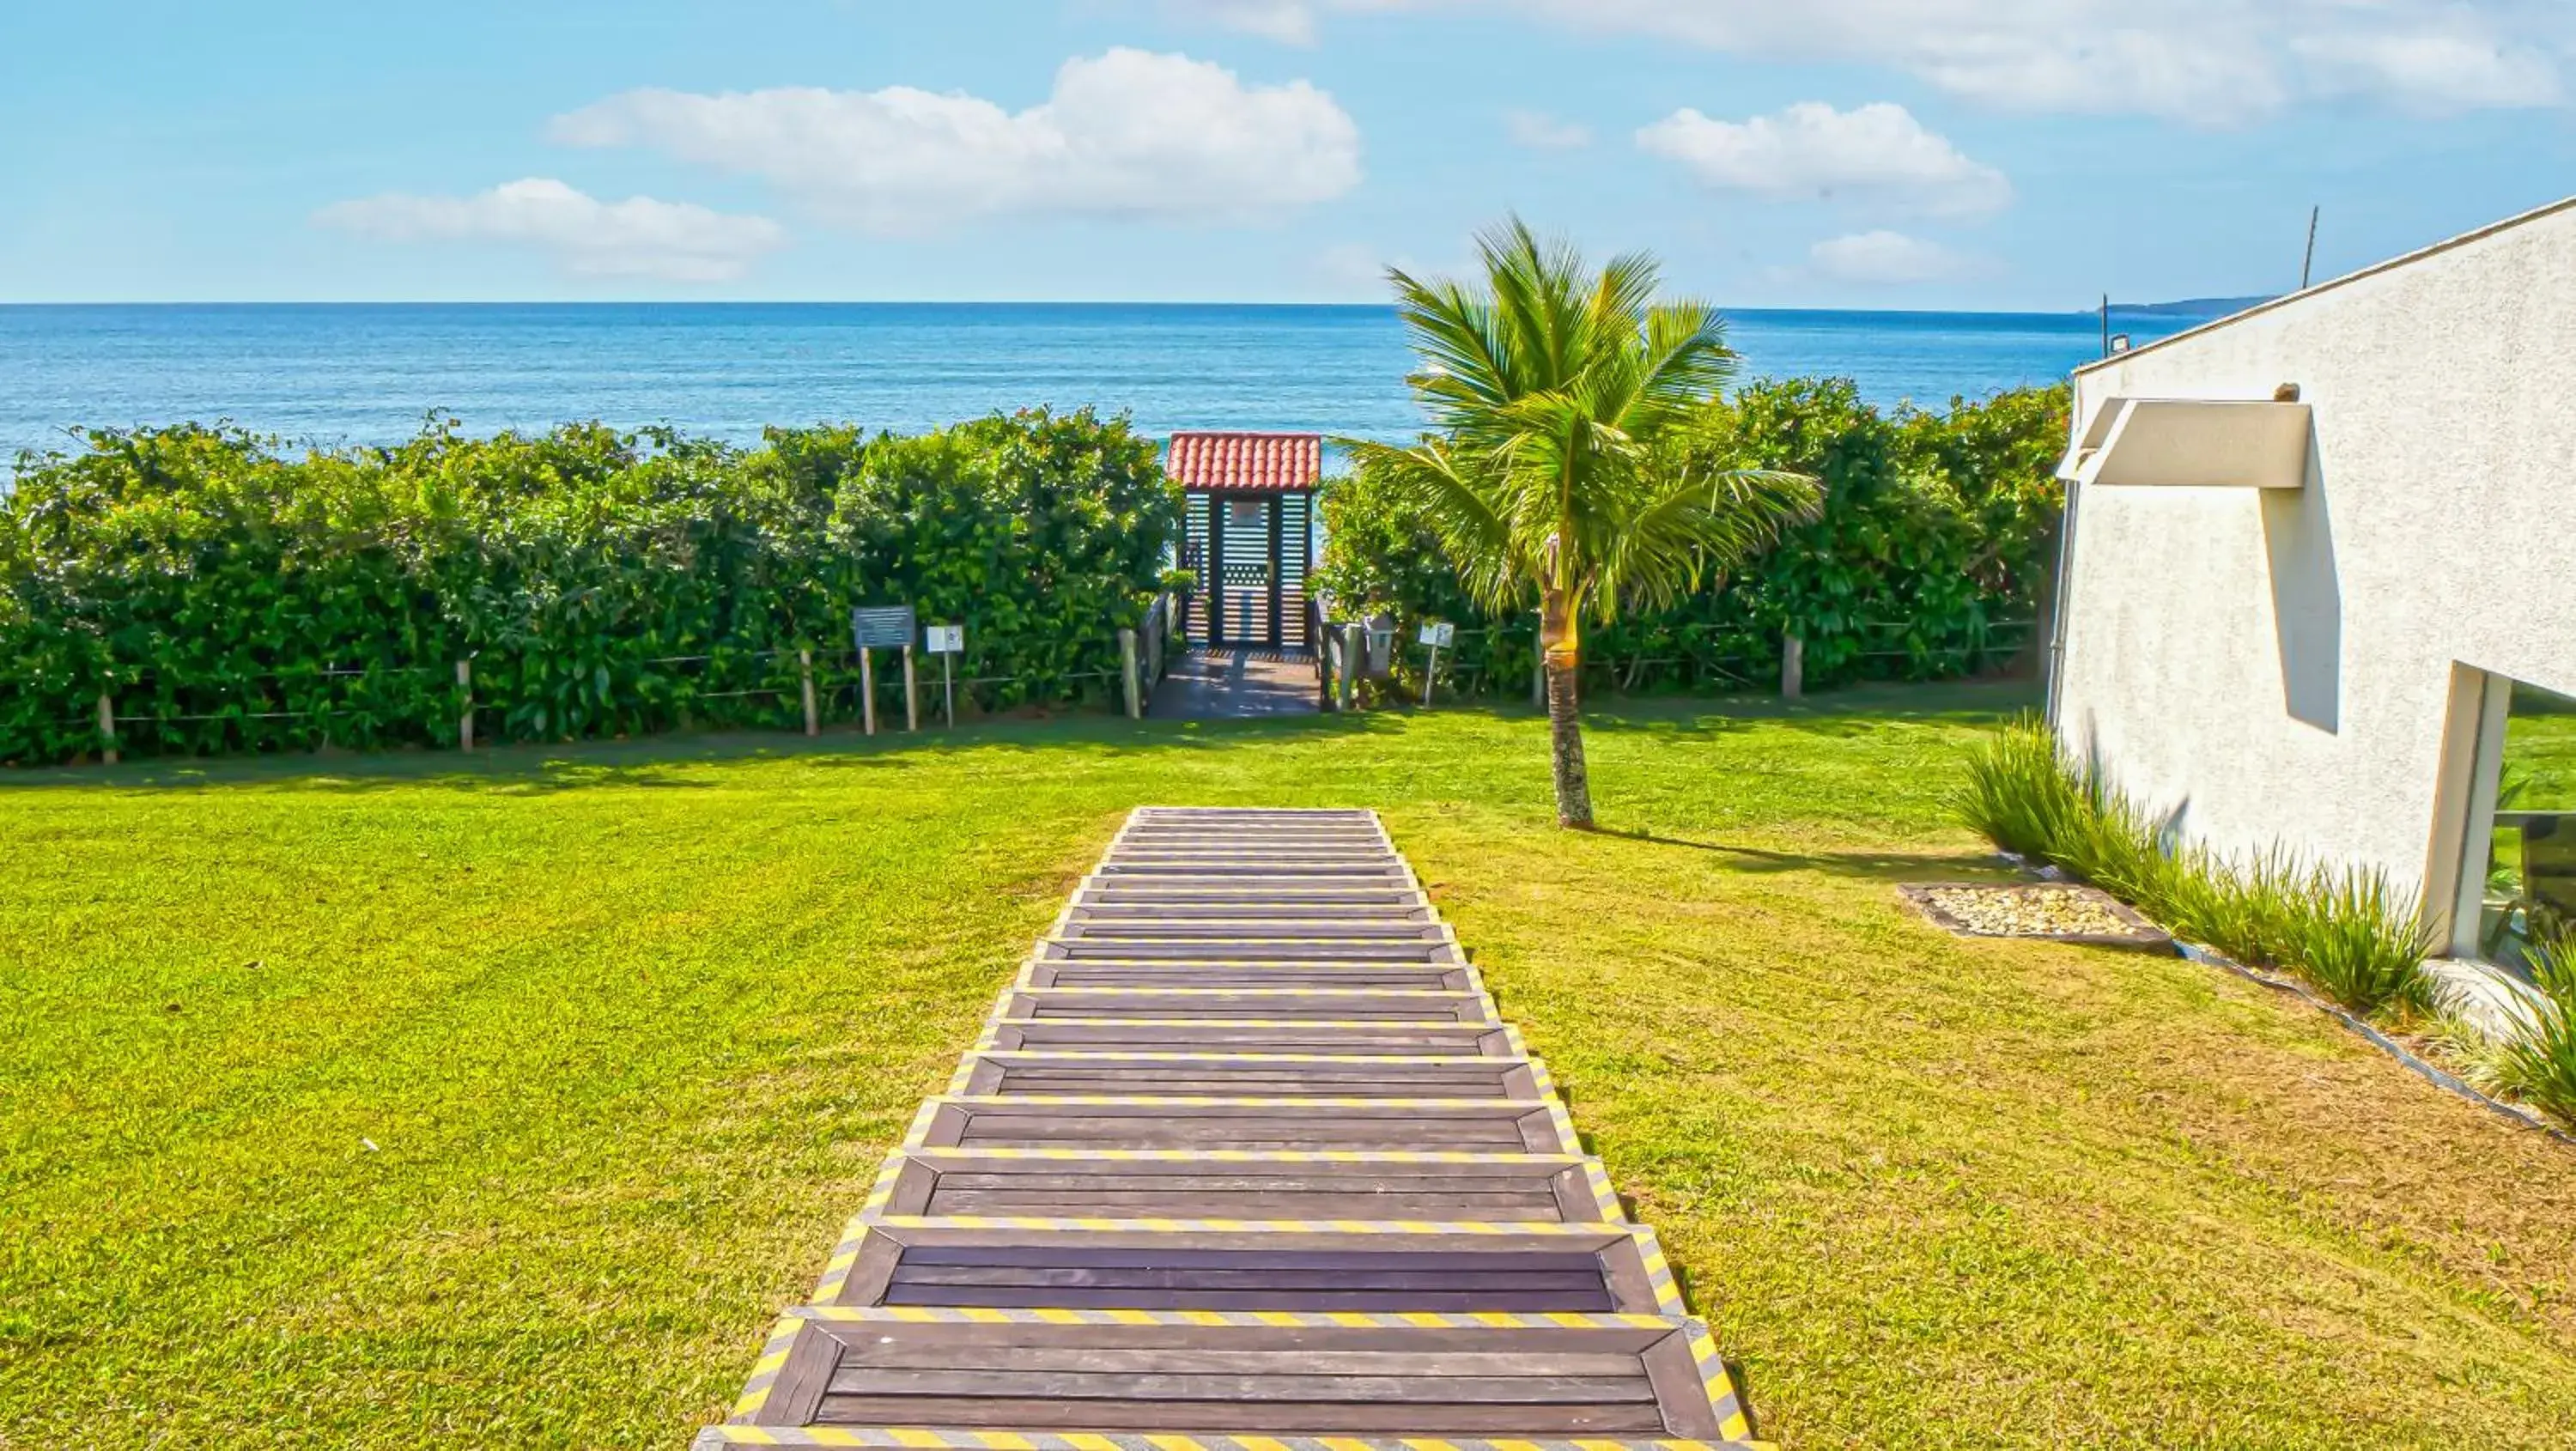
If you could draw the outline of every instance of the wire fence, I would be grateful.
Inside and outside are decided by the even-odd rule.
[[[1982,622],[1956,638],[1921,638],[1913,621],[1856,621],[1836,629],[1757,637],[1740,625],[1694,624],[1659,627],[1655,645],[1625,649],[1615,636],[1586,641],[1582,681],[1585,690],[1621,694],[1719,687],[1742,690],[1830,685],[1875,679],[1933,680],[1974,675],[2010,666],[2037,643],[2037,619]],[[1465,697],[1503,692],[1521,685],[1538,690],[1538,632],[1534,623],[1460,628],[1437,655],[1434,686]],[[1417,691],[1432,653],[1418,641],[1418,627],[1408,624],[1396,632],[1394,672],[1405,690]]]
[[[153,754],[224,754],[257,751],[512,741],[548,742],[699,727],[807,729],[869,718],[862,692],[871,690],[878,710],[903,711],[906,687],[898,649],[879,648],[874,672],[861,669],[858,648],[767,647],[628,658],[584,667],[528,648],[485,652],[440,665],[355,664],[257,670],[140,668],[117,672],[91,708],[57,716],[58,759]],[[991,668],[995,662],[943,679],[936,665],[912,687],[929,695],[932,716],[953,699],[959,714],[1000,712],[1023,705],[1084,707],[1121,704],[1120,670],[1094,667],[1082,658],[1118,658],[1115,631],[1102,640],[1069,642],[1063,657],[1083,668]]]

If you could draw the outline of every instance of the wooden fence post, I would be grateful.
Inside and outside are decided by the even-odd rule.
[[[1143,713],[1140,695],[1140,675],[1137,631],[1129,628],[1122,628],[1117,632],[1121,651],[1126,712],[1130,719],[1140,719]]]
[[[1793,633],[1785,635],[1781,673],[1781,693],[1784,699],[1795,700],[1803,697],[1803,637]]]
[[[908,642],[902,647],[902,663],[904,686],[907,732],[918,732],[918,719],[914,646]]]
[[[800,648],[799,652],[805,735],[810,738],[819,736],[819,712],[813,674],[810,648]]]
[[[460,659],[455,662],[455,679],[460,692],[460,714],[458,722],[458,742],[460,751],[469,752],[474,749],[474,705],[471,686],[470,660]]]
[[[871,737],[876,733],[876,718],[873,695],[872,650],[862,646],[858,651],[861,674],[861,695],[864,732]]]
[[[103,690],[97,698],[97,725],[101,740],[102,761],[105,765],[112,766],[119,764],[120,758],[112,694]]]

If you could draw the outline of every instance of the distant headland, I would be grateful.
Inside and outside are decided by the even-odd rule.
[[[2272,294],[2234,297],[2204,298],[2148,303],[2110,303],[2110,311],[2115,315],[2155,317],[2206,318],[2223,317],[2277,300]]]

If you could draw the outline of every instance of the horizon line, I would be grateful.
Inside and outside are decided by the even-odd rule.
[[[1396,302],[1238,299],[1003,299],[637,298],[537,298],[139,299],[0,299],[0,309],[91,308],[346,308],[369,307],[446,308],[557,307],[578,308],[657,307],[1010,308],[1014,307],[1203,309],[1208,308],[1259,308],[1289,310],[1395,310]],[[2096,315],[2098,303],[2067,308],[1931,306],[1888,307],[1776,304],[1736,306],[1708,303],[1722,314],[1773,313],[1844,313],[1892,316],[2068,317]],[[2167,310],[2199,304],[2245,305],[2273,298],[2270,294],[2109,303],[2110,311]]]

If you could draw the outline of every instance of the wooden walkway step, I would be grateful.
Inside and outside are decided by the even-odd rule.
[[[731,1418],[699,1435],[699,1451],[742,1445],[974,1448],[986,1451],[1612,1451],[1758,1445],[1705,1324],[1689,1316],[1652,1231],[1627,1220],[1599,1162],[1584,1153],[1547,1072],[1500,1017],[1466,955],[1370,812],[1146,808],[1136,812],[1006,991],[944,1092],[927,1101],[831,1256],[810,1304],[791,1310],[765,1348]]]

